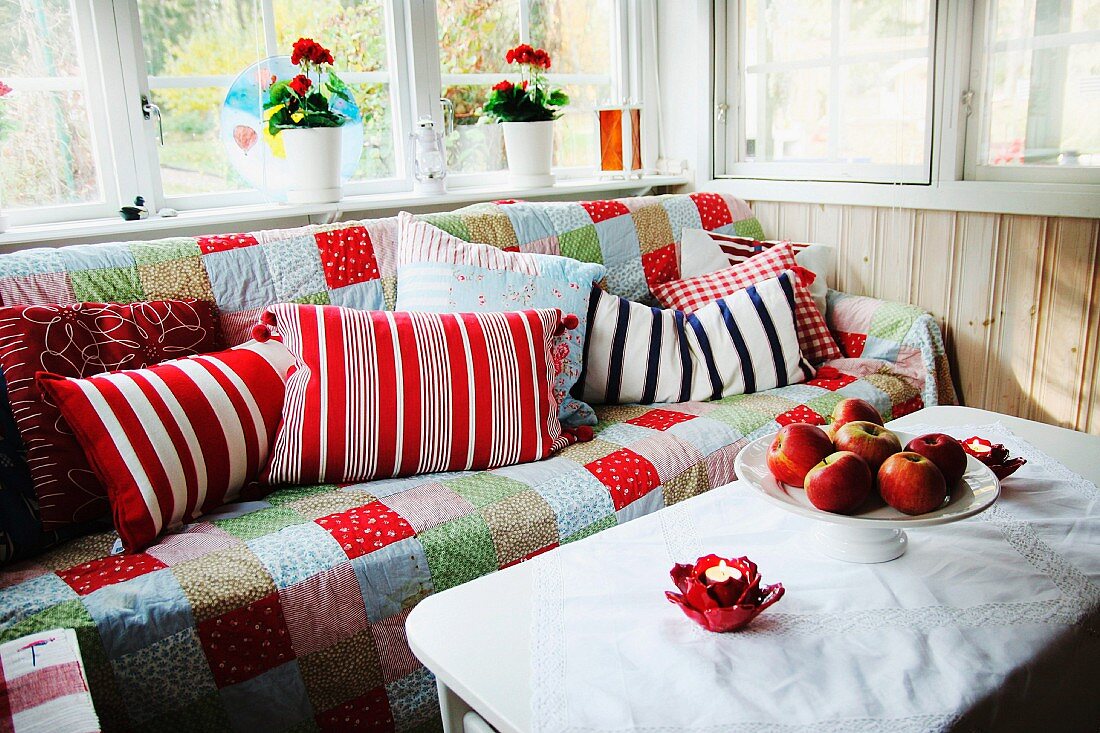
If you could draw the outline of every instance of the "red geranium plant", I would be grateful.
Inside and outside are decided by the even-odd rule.
[[[505,79],[494,86],[484,106],[485,113],[496,120],[506,122],[530,122],[555,120],[561,115],[560,108],[568,104],[569,100],[564,91],[549,87],[545,73],[551,66],[551,58],[544,49],[536,49],[526,43],[506,52],[506,62],[519,65],[521,79],[519,85]]]
[[[340,127],[350,118],[331,108],[331,99],[337,98],[353,102],[347,86],[333,71],[334,58],[331,52],[311,38],[300,38],[294,45],[290,61],[302,71],[291,80],[274,82],[270,88],[264,108],[268,113],[268,132],[275,136],[281,129],[328,127]]]

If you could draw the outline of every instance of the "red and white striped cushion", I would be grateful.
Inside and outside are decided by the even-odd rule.
[[[664,283],[654,288],[654,296],[667,308],[692,312],[713,301],[768,278],[776,277],[788,270],[813,275],[797,265],[790,244],[780,244],[751,257],[740,264],[698,276]],[[815,364],[831,359],[840,358],[841,354],[822,315],[806,287],[797,287],[795,291],[796,307],[795,311],[799,342],[802,354]]]
[[[190,520],[236,498],[264,469],[282,411],[286,376],[294,361],[289,352],[278,341],[252,342],[230,350],[165,362],[145,369],[120,371],[75,380],[44,372],[37,373],[38,385],[51,397],[74,432],[96,474],[107,489],[117,531],[126,549],[134,552],[150,544],[165,529]]]
[[[474,470],[539,460],[591,430],[565,431],[559,421],[552,386],[564,352],[560,333],[577,325],[576,317],[554,309],[472,314],[360,311],[331,306],[282,304],[271,307],[265,317],[297,359],[297,367],[288,380],[283,422],[275,441],[267,479],[272,483],[348,482],[442,471]]]

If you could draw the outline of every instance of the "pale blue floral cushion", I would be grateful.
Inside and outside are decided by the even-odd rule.
[[[580,325],[563,336],[567,349],[555,386],[555,395],[560,404],[559,418],[567,426],[595,425],[596,419],[590,406],[571,396],[570,392],[580,375],[591,286],[605,277],[606,270],[602,265],[582,262],[562,256],[504,251],[489,245],[468,243],[428,223],[403,213],[399,225],[397,295],[396,310],[430,312],[491,312],[553,307],[578,317]]]

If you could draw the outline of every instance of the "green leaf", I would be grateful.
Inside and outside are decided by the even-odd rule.
[[[329,70],[326,87],[333,95],[349,103],[355,104],[349,89],[345,82],[333,71]]]

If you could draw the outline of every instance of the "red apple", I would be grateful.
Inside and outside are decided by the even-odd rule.
[[[889,457],[882,465],[877,473],[879,490],[883,500],[892,507],[906,514],[913,515],[923,514],[935,510],[943,504],[947,494],[946,486],[943,475],[933,462],[921,455],[913,452],[900,452]]]
[[[807,473],[804,484],[807,497],[813,506],[824,511],[846,514],[852,513],[866,500],[873,487],[872,473],[864,460],[852,452],[840,451],[829,455]]]
[[[905,451],[916,452],[933,462],[942,473],[949,492],[958,484],[966,470],[967,462],[967,456],[959,442],[949,435],[938,433],[933,433],[920,436],[911,440],[905,447]]]
[[[835,432],[834,443],[837,450],[854,452],[866,461],[871,471],[875,473],[887,458],[901,450],[900,440],[895,434],[880,425],[865,421],[858,421],[845,424]]]
[[[835,430],[850,422],[862,421],[882,425],[883,421],[881,415],[872,404],[864,400],[856,398],[847,398],[842,400],[835,405],[831,414],[832,425]]]
[[[799,487],[803,486],[807,472],[828,455],[834,451],[832,443],[820,428],[808,423],[794,423],[782,427],[778,432],[768,450],[766,458],[769,469],[776,479],[787,484]]]

